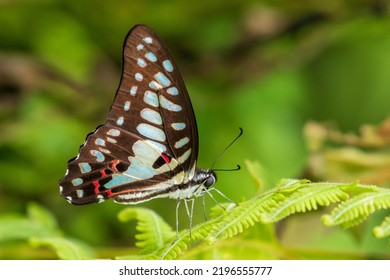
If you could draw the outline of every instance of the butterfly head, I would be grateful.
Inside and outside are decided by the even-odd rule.
[[[200,196],[203,195],[216,183],[217,179],[216,173],[211,169],[197,169],[197,171],[195,175],[192,180],[193,184],[198,186],[196,193],[197,193],[196,196]]]

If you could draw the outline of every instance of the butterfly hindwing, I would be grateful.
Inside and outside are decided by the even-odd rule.
[[[110,110],[106,124],[99,127],[88,136],[77,157],[69,162],[67,173],[60,181],[61,194],[74,204],[83,204],[103,201],[110,197],[121,203],[136,203],[167,194],[193,178],[198,150],[198,139],[196,123],[191,103],[184,83],[172,56],[160,38],[148,27],[139,24],[129,32],[124,43],[122,75],[119,87]]]

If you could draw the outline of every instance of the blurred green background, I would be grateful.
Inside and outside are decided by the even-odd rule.
[[[303,127],[310,120],[331,122],[343,131],[358,132],[362,124],[382,122],[390,113],[390,4],[386,1],[257,1],[251,0],[217,1],[149,1],[0,0],[0,215],[7,213],[25,213],[27,203],[33,201],[47,207],[57,218],[61,229],[67,234],[100,248],[132,246],[131,233],[134,227],[119,223],[115,215],[126,206],[109,202],[79,207],[71,205],[59,196],[58,181],[64,174],[67,161],[76,155],[87,134],[100,124],[104,123],[120,78],[122,45],[128,30],[137,23],[148,24],[163,38],[178,63],[192,100],[199,128],[199,167],[209,168],[217,156],[238,133],[238,126],[244,129],[244,136],[229,149],[217,164],[216,168],[232,168],[239,164],[244,168],[240,172],[219,173],[217,188],[234,200],[253,197],[258,190],[245,167],[245,159],[259,161],[270,178],[264,188],[271,188],[277,179],[303,176],[308,167],[309,151],[304,140]],[[330,249],[354,252],[387,252],[386,240],[371,240],[369,229],[359,227],[360,233],[324,228],[317,216],[293,217],[278,227],[280,243],[287,248]],[[161,198],[141,205],[159,212],[174,228],[175,201]],[[198,202],[194,223],[203,222],[202,206]],[[183,209],[180,221],[181,229],[189,226]],[[207,207],[214,203],[209,199]]]

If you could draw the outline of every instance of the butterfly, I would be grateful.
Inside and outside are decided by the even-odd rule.
[[[188,93],[178,68],[168,49],[156,33],[146,25],[136,25],[129,32],[124,42],[121,80],[109,112],[107,121],[87,136],[85,143],[80,147],[79,154],[68,162],[66,174],[59,182],[61,195],[69,202],[77,205],[101,202],[111,198],[116,202],[126,204],[134,204],[162,197],[177,199],[177,209],[181,200],[188,200],[205,194],[217,180],[215,172],[211,169],[201,169],[197,167],[198,147],[198,134],[195,116]]]

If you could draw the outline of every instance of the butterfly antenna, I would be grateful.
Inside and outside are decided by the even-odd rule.
[[[217,157],[214,161],[212,165],[211,170],[212,170],[216,171],[213,168],[216,163],[232,145],[235,142],[241,137],[243,133],[243,130],[240,126],[239,128],[240,132],[239,132],[238,136],[235,137],[231,142]],[[241,166],[237,165],[237,169],[234,169],[230,171],[235,171],[240,169],[240,167]],[[216,170],[219,171],[229,171],[227,170],[223,170],[219,169],[221,170]]]
[[[236,168],[228,169],[211,169],[214,171],[237,171],[241,169],[240,165],[236,165],[238,166]]]

